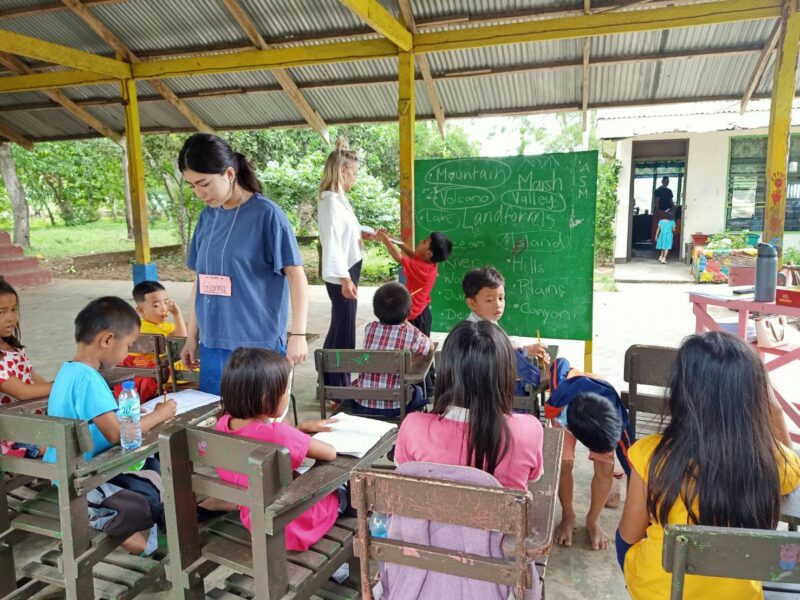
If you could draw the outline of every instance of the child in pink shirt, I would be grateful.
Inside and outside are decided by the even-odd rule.
[[[431,413],[410,413],[400,426],[395,453],[396,462],[420,461],[477,467],[493,475],[505,487],[526,490],[529,481],[538,479],[543,471],[542,457],[543,431],[541,423],[534,415],[512,413],[512,405],[516,376],[514,351],[506,334],[489,321],[474,322],[464,321],[451,330],[444,344],[435,382],[435,403]]]
[[[284,356],[268,350],[253,348],[239,348],[232,353],[225,367],[221,381],[221,391],[224,414],[215,426],[217,431],[284,446],[289,450],[292,469],[298,469],[305,457],[331,462],[337,455],[333,447],[310,437],[308,433],[330,430],[327,425],[336,419],[300,423],[297,428],[274,419],[284,414],[289,401],[289,380],[292,366]],[[338,494],[334,491],[285,526],[286,549],[303,552],[322,538],[334,524],[339,514],[340,505]],[[220,479],[242,486],[247,486],[247,476],[222,469],[216,469]],[[244,526],[250,529],[250,509],[240,506],[240,517]]]

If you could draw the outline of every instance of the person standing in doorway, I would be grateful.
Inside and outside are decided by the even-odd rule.
[[[190,368],[200,367],[200,390],[218,395],[223,368],[231,352],[240,347],[257,347],[285,354],[292,364],[302,363],[307,355],[306,327],[308,298],[308,286],[296,238],[285,214],[278,205],[261,194],[262,188],[250,164],[242,154],[233,151],[226,141],[214,135],[199,133],[188,138],[179,153],[178,164],[185,180],[205,206],[199,217],[188,252],[187,266],[196,273],[187,328],[187,341],[181,353],[181,361]],[[290,303],[292,310],[291,327],[287,335],[288,311]]]
[[[374,235],[363,233],[357,217],[347,197],[356,180],[359,168],[358,155],[350,149],[345,139],[338,138],[332,151],[325,162],[318,201],[318,222],[320,242],[322,249],[322,278],[332,305],[330,326],[322,348],[355,349],[358,284],[361,272],[363,253],[363,239],[374,239]],[[325,374],[326,385],[349,386],[350,375],[346,373]]]
[[[661,211],[665,211],[674,209],[674,195],[671,189],[668,187],[670,182],[669,177],[663,177],[661,181],[662,185],[655,190],[654,194],[655,204],[656,204],[655,209]]]

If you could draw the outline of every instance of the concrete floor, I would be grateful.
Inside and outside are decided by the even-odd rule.
[[[615,265],[615,282],[620,283],[677,283],[692,284],[693,280],[690,271],[691,267],[682,261],[672,258],[665,264],[658,263],[656,252],[651,258],[633,258],[628,262]]]
[[[686,284],[622,284],[616,292],[599,292],[595,294],[594,315],[594,372],[603,374],[619,389],[624,388],[622,377],[624,351],[632,344],[678,345],[683,337],[694,332],[694,319],[688,299],[689,290],[709,287]],[[88,281],[60,280],[49,286],[21,292],[22,336],[36,369],[46,377],[53,377],[61,363],[73,357],[72,324],[75,315],[86,302],[101,295],[112,294],[131,300],[130,283],[119,281]],[[623,580],[612,549],[596,552],[589,550],[585,529],[581,525],[588,506],[588,493],[592,472],[586,453],[579,446],[575,469],[576,489],[575,500],[580,521],[572,548],[554,547],[550,559],[547,574],[547,593],[549,598],[568,600],[627,598]],[[302,417],[313,418],[319,413],[314,401],[316,377],[312,359],[296,369],[295,390]],[[328,329],[330,304],[323,287],[311,286],[308,330],[324,335]],[[371,301],[374,288],[360,288],[358,321],[359,339],[363,334],[363,325],[372,320]],[[792,385],[799,373],[787,369],[773,380],[789,399],[799,399],[797,385]],[[561,354],[580,366],[583,354],[583,342],[559,341]],[[169,294],[186,310],[190,291],[189,283],[166,283]],[[620,509],[604,510],[601,522],[609,535],[615,531],[621,513]],[[665,271],[674,267],[647,263],[646,270],[656,266]],[[166,594],[145,594],[145,598],[167,598]],[[310,346],[311,353],[323,343],[321,339]],[[434,339],[442,339],[442,335],[434,334]]]

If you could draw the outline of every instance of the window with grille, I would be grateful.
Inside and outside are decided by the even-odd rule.
[[[768,142],[767,136],[747,136],[730,138],[729,172],[726,207],[726,228],[733,230],[747,229],[753,231],[763,231],[764,211],[766,196],[766,178],[765,174]],[[791,135],[785,226],[785,231],[800,231],[800,174],[797,167],[800,162],[800,135]]]

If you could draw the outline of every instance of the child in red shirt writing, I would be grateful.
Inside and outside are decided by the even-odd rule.
[[[406,277],[406,286],[412,297],[412,306],[408,321],[428,337],[431,335],[432,319],[430,308],[431,298],[430,294],[438,275],[438,263],[445,261],[451,255],[453,244],[442,232],[433,232],[413,249],[405,244],[392,241],[385,229],[378,229],[375,236],[384,244],[390,254],[401,266]]]

